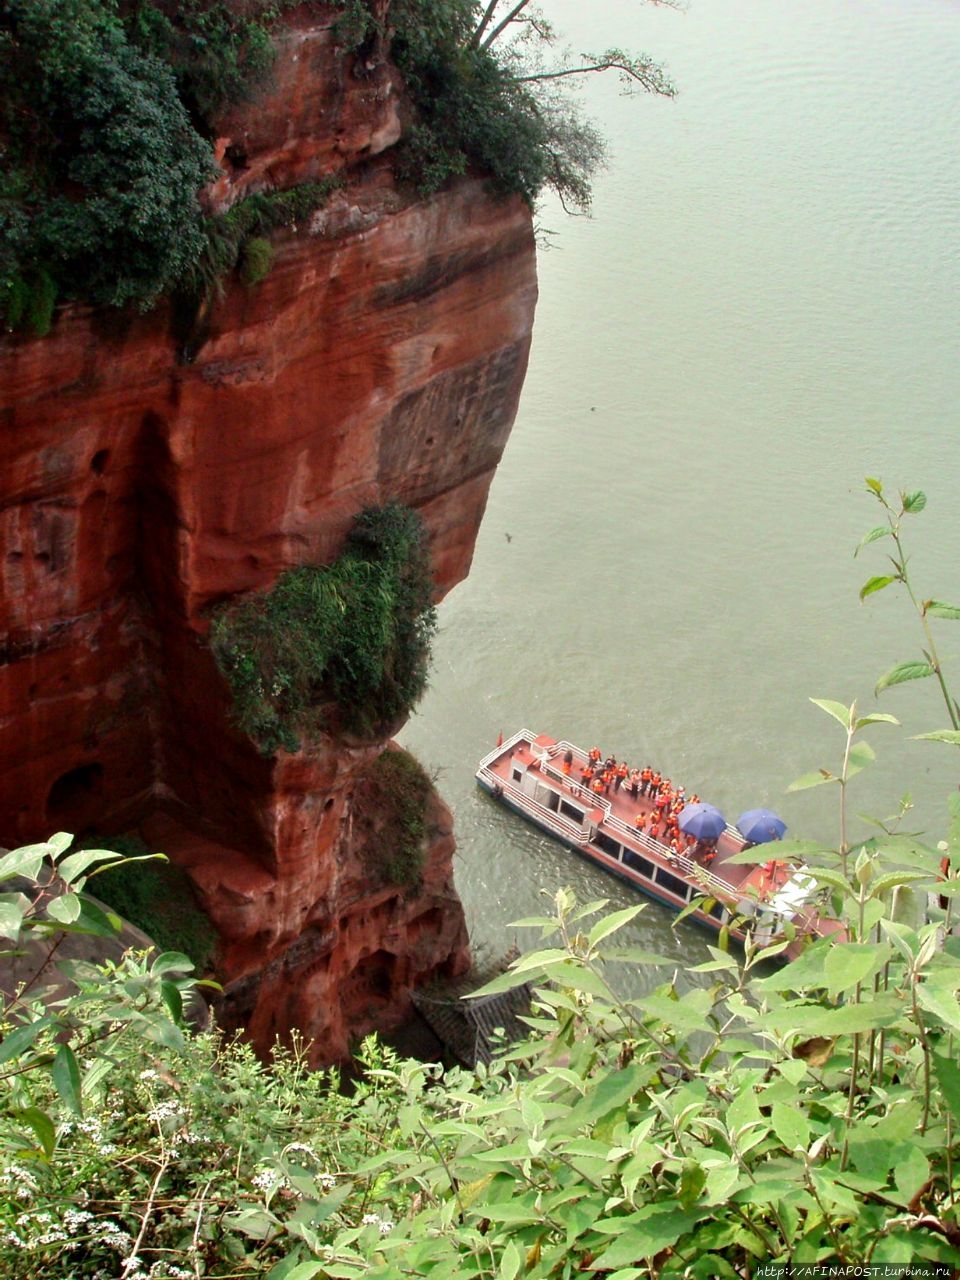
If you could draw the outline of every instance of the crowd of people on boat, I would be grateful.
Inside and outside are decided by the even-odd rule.
[[[637,812],[634,822],[637,831],[662,844],[676,855],[696,858],[703,865],[709,865],[716,855],[716,840],[701,840],[682,831],[678,822],[686,804],[699,802],[699,795],[686,796],[684,785],[677,785],[649,765],[631,768],[625,761],[618,761],[614,755],[605,756],[595,745],[579,770],[580,778],[579,785],[572,779],[575,767],[572,750],[567,749],[562,758],[561,771],[576,794],[608,797],[623,792],[637,802],[643,797],[651,802],[652,807]]]

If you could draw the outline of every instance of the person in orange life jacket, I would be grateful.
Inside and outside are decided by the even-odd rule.
[[[598,774],[598,775],[594,777],[590,785],[592,791],[598,796],[604,794],[604,784],[602,776]]]
[[[601,759],[601,753],[598,747],[594,746],[589,753],[589,759],[595,764],[599,763]]]
[[[584,788],[588,788],[592,782],[593,774],[593,770],[591,765],[588,761],[582,768],[581,773],[581,783]]]
[[[660,824],[658,818],[651,814],[651,822],[649,830],[649,834],[652,839],[657,840],[659,839],[660,829]]]
[[[662,821],[669,803],[668,797],[666,793],[661,792],[656,797],[654,802],[658,818]]]
[[[571,750],[567,749],[564,754],[562,762],[562,772],[565,777],[569,777],[572,768],[573,754]]]
[[[641,771],[635,767],[630,773],[629,791],[632,798],[635,802],[638,798],[641,778]]]
[[[643,831],[646,824],[646,817],[644,813],[638,812],[636,815],[634,824],[636,829],[641,832]]]
[[[651,777],[649,789],[649,795],[654,799],[657,795],[660,788],[662,779],[660,773],[656,771],[654,771]]]
[[[649,766],[644,766],[640,774],[640,795],[644,797],[647,793],[651,783],[653,775],[653,769]]]
[[[605,768],[601,776],[603,780],[605,794],[609,795],[610,789],[615,777],[615,772],[613,769]]]
[[[629,771],[626,763],[622,762],[616,767],[614,785],[615,791],[619,791],[621,785],[626,778]]]

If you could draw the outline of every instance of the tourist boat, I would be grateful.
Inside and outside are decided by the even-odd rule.
[[[709,847],[710,863],[705,866],[704,847],[678,853],[636,827],[637,813],[649,814],[654,802],[648,797],[633,797],[625,785],[599,796],[581,785],[581,774],[589,753],[572,744],[521,729],[482,758],[476,776],[479,785],[490,795],[589,860],[675,912],[689,909],[688,918],[717,934],[724,927],[742,943],[748,929],[758,947],[770,946],[793,933],[785,925],[792,924],[796,933],[783,952],[788,958],[800,952],[805,938],[831,932],[830,922],[822,921],[810,905],[816,886],[804,867],[770,858],[764,865],[734,865],[728,860],[747,845],[742,834],[729,825]]]

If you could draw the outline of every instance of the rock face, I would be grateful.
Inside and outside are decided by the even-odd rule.
[[[467,941],[452,881],[450,814],[435,798],[424,881],[416,891],[371,882],[363,857],[364,774],[383,746],[326,740],[300,755],[265,759],[232,725],[228,695],[205,642],[211,605],[269,584],[290,565],[332,560],[358,510],[394,499],[418,509],[428,529],[438,597],[466,574],[491,478],[512,425],[527,358],[536,294],[534,245],[529,211],[519,200],[496,200],[473,178],[427,200],[395,187],[388,152],[399,135],[402,94],[388,65],[354,67],[336,51],[328,21],[314,19],[286,33],[270,91],[222,124],[222,175],[206,195],[220,209],[247,193],[341,173],[343,185],[309,224],[276,237],[271,273],[252,290],[230,282],[186,352],[172,315],[163,308],[142,317],[67,308],[47,339],[0,339],[0,467],[4,482],[0,518],[0,843],[12,846],[59,829],[140,830],[190,872],[223,940],[224,1022],[246,1026],[261,1049],[296,1026],[315,1039],[317,1062],[345,1057],[351,1037],[405,1016],[410,986],[430,975],[459,972],[467,962]]]

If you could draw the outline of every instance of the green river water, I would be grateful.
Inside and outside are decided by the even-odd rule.
[[[400,739],[433,771],[455,815],[459,846],[455,875],[475,941],[498,949],[515,938],[510,921],[543,910],[541,893],[571,883],[580,895],[629,902],[632,893],[498,807],[474,786],[475,764],[498,737],[524,726],[656,766],[735,817],[744,809],[766,804],[782,813],[793,836],[836,840],[836,792],[829,788],[785,795],[790,780],[817,766],[839,766],[840,728],[807,700],[814,695],[876,709],[875,679],[897,661],[920,656],[920,626],[896,587],[858,603],[859,586],[884,566],[881,542],[853,560],[856,542],[880,515],[862,489],[865,474],[928,493],[928,509],[909,526],[913,570],[921,594],[960,603],[959,407],[960,173],[955,156],[960,108],[960,4],[944,0],[692,0],[683,13],[627,0],[550,0],[549,11],[577,49],[642,48],[666,63],[681,89],[675,101],[620,98],[614,81],[592,80],[584,101],[609,140],[611,164],[596,183],[592,220],[570,220],[548,202],[537,217],[554,246],[540,253],[540,296],[531,361],[517,423],[493,486],[470,577],[443,602],[430,691]],[[947,726],[935,685],[930,680],[884,692],[879,707],[903,718],[903,729],[879,726],[869,734],[879,761],[851,787],[853,810],[886,816],[907,788],[914,798],[913,826],[938,833],[960,758],[944,745],[910,741],[908,735]],[[705,955],[705,936],[651,904],[631,939],[693,963]],[[937,639],[960,692],[960,623],[940,622]]]

